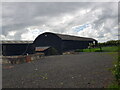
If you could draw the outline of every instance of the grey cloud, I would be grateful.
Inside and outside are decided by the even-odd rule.
[[[117,25],[119,23],[117,21],[118,20],[118,9],[117,9],[117,6],[118,4],[117,3],[105,3],[107,5],[105,6],[103,4],[104,8],[101,8],[102,9],[102,15],[100,15],[98,16],[98,20],[96,20],[93,22],[95,25],[94,27],[95,29],[98,29],[100,25],[101,26],[102,23],[104,23],[105,21],[109,19],[112,19],[115,25]],[[116,6],[116,7],[115,7]],[[115,8],[114,7],[115,7]]]
[[[13,2],[14,3],[10,3],[6,2],[8,3],[3,3],[2,11],[3,19],[3,24],[2,31],[3,29],[3,34],[7,34],[8,31],[19,29],[24,29],[26,27],[33,25],[41,25],[46,23],[49,19],[50,18],[58,16],[62,14],[70,12],[70,13],[75,10],[80,8],[77,8],[82,5],[86,5],[86,3],[81,3],[83,4],[79,3],[51,3],[53,2],[47,3],[35,3],[37,2],[33,3],[34,2],[30,3],[24,3],[26,2],[21,3],[17,3]],[[46,16],[48,18],[43,18]]]
[[[21,29],[27,26],[35,25],[39,25],[44,24],[49,20],[49,18],[65,13],[67,13],[67,11],[70,11],[75,10],[77,5],[80,5],[76,3],[72,4],[74,3],[68,5],[68,3],[55,3],[57,4],[53,3],[24,3],[26,2],[22,3],[16,3],[12,2],[14,3],[3,3],[2,11],[3,17],[3,25],[4,25],[2,29],[3,31],[7,30],[6,31],[12,30]],[[45,16],[47,16],[47,18],[42,18]],[[41,19],[40,19],[36,17],[41,17]],[[12,23],[12,25],[8,25],[10,24]],[[36,18],[39,20],[34,19]]]
[[[24,2],[15,3],[17,2],[5,3],[7,2],[3,3],[2,13],[3,17],[3,23],[2,30],[3,30],[2,34],[7,36],[10,31],[16,30],[17,32],[15,35],[16,39],[21,39],[21,34],[26,33],[26,28],[32,26],[37,26],[42,27],[43,24],[47,25],[47,26],[51,31],[63,33],[68,29],[75,25],[79,25],[83,24],[87,22],[91,22],[91,20],[93,20],[92,24],[94,24],[94,29],[99,29],[100,26],[101,28],[101,24],[105,22],[105,21],[109,19],[113,19],[114,22],[112,26],[116,26],[117,22],[116,23],[117,16],[117,12],[115,7],[116,3],[102,3],[98,2],[94,3],[88,2],[71,2],[73,3],[67,2],[56,2],[58,3],[50,2],[29,2],[26,3]],[[54,20],[52,19],[61,20],[62,16],[63,16],[66,14],[74,16],[75,12],[79,10],[86,10],[84,9],[88,9],[92,10],[86,15],[82,16],[79,15],[73,19],[73,20],[66,23],[67,24],[62,24],[57,26],[53,25],[48,25],[52,22],[54,22]],[[103,10],[102,11],[102,14],[95,16],[99,19],[98,20],[94,20],[94,17],[90,16],[92,15],[91,13],[99,9]],[[110,29],[110,27],[105,26],[104,28],[105,30]],[[99,36],[100,38],[100,35]]]

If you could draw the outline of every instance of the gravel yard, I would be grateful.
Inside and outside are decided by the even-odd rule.
[[[95,53],[82,53],[74,55],[65,55],[49,56],[42,58],[39,60],[28,63],[12,65],[11,66],[5,65],[2,66],[2,84],[3,88],[104,88],[112,82],[113,78],[113,77],[110,70],[108,70],[112,67],[114,59],[109,55],[105,53],[97,53],[93,52]]]

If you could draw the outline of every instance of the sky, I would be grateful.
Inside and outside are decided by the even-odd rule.
[[[2,2],[2,25],[0,25],[1,28],[2,26],[2,33],[0,33],[0,36],[1,40],[27,40],[29,41],[33,40],[39,35],[45,32],[51,32],[55,33],[72,35],[82,37],[86,37],[93,38],[99,41],[99,42],[103,42],[111,40],[117,40],[118,38],[118,3],[116,2]]]

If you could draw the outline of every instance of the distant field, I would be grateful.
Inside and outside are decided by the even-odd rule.
[[[109,46],[105,47],[102,47],[100,51],[100,48],[94,48],[88,49],[76,50],[76,52],[117,52],[120,51],[120,49],[119,51],[120,45],[119,47],[117,46]],[[101,51],[101,50],[102,50],[103,51]]]

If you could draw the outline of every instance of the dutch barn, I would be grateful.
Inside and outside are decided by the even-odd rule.
[[[42,47],[52,47],[56,49],[59,53],[60,54],[62,54],[62,52],[73,50],[77,49],[81,49],[88,48],[90,42],[91,43],[95,43],[93,44],[97,45],[97,40],[90,38],[80,37],[68,35],[60,34],[58,34],[47,32],[45,33],[44,33],[40,35],[34,40],[33,44],[35,48]]]

